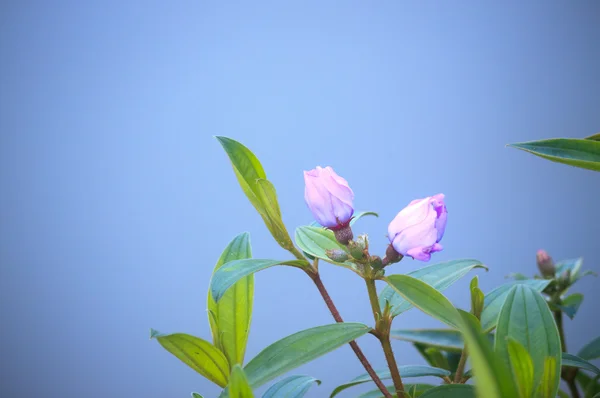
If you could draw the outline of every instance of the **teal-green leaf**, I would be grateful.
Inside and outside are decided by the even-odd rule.
[[[308,262],[301,260],[280,261],[276,260],[260,259],[242,259],[228,262],[215,271],[211,279],[210,290],[213,298],[218,303],[230,287],[234,285],[239,280],[261,270],[278,265],[286,265],[301,268],[308,266]]]
[[[509,353],[507,345],[509,338],[516,340],[524,347],[531,357],[534,370],[533,386],[539,386],[544,376],[544,391],[552,397],[556,396],[560,380],[561,354],[561,344],[559,334],[552,314],[545,300],[539,292],[525,285],[520,284],[512,287],[507,296],[501,311],[498,321],[495,338],[495,351],[503,359],[508,367],[510,364]],[[544,366],[550,366],[546,362],[548,357],[559,358],[553,362],[556,369],[544,369]],[[553,380],[549,379],[553,374],[557,378]]]
[[[411,398],[416,398],[421,397],[424,392],[435,387],[434,385],[421,383],[416,383],[414,384],[404,384],[405,389],[409,394]],[[382,398],[383,396],[380,390],[378,389],[361,394],[358,398]],[[394,385],[386,387],[388,391],[395,391]],[[396,395],[393,396],[396,397]]]
[[[193,392],[192,394],[191,392],[192,398],[203,398],[203,396],[198,393]]]
[[[229,398],[253,398],[254,396],[252,389],[249,383],[246,375],[244,371],[238,364],[233,366],[228,387],[229,394]]]
[[[390,331],[390,337],[396,339],[436,347],[445,351],[460,353],[463,348],[463,339],[461,334],[459,331],[452,329],[414,329],[410,330],[406,329],[396,329]]]
[[[465,275],[466,273],[475,268],[482,268],[487,269],[480,261],[471,259],[460,259],[431,265],[408,273],[407,275],[420,280],[430,285],[439,291],[443,291]],[[413,306],[400,295],[390,286],[386,286],[378,296],[382,310],[385,306],[386,300],[392,307],[392,315],[396,316],[412,307]]]
[[[566,314],[570,319],[573,319],[582,303],[584,298],[583,294],[575,293],[568,296],[562,300],[562,304],[557,306],[560,310]]]
[[[591,170],[600,171],[600,141],[585,139],[561,138],[549,139],[511,144],[509,146],[528,152],[551,161]]]
[[[449,300],[441,293],[430,285],[420,280],[408,275],[391,275],[383,279],[398,292],[397,293],[417,308],[429,315],[453,327],[459,329],[461,322],[461,316]]]
[[[398,369],[402,378],[408,378],[430,376],[434,376],[442,378],[450,376],[450,372],[444,369],[429,366],[419,365],[408,365],[406,366],[400,366]],[[351,387],[369,382],[372,382],[372,378],[366,373],[355,378],[350,381],[339,386],[334,389],[330,396],[332,398],[341,392]],[[375,371],[381,380],[391,379],[391,374],[389,369]]]
[[[583,258],[577,258],[575,259],[571,259],[559,261],[556,265],[556,275],[558,276],[562,275],[565,271],[570,271],[570,282],[573,283],[579,278],[579,273],[583,263]]]
[[[499,315],[505,300],[511,288],[516,285],[526,285],[540,292],[546,288],[550,282],[550,280],[542,280],[530,279],[528,280],[518,280],[509,282],[494,289],[485,295],[484,304],[484,308],[481,317],[481,325],[484,331],[488,332],[494,329],[496,326]]]
[[[465,384],[449,384],[435,387],[426,391],[426,392],[421,395],[421,398],[476,398],[475,387],[471,385]]]
[[[600,394],[600,375],[593,378],[588,375],[584,372],[577,372],[576,379],[577,383],[579,384],[581,388],[584,393],[584,398],[591,398],[595,396],[595,394]]]
[[[370,211],[362,211],[354,214],[352,219],[350,222],[350,226],[353,226],[355,222],[359,220],[361,218],[367,216],[372,216],[379,217],[378,213]]]
[[[586,344],[578,353],[577,356],[583,359],[587,360],[591,360],[595,359],[600,358],[600,335],[594,339]]]
[[[507,346],[509,362],[520,394],[520,398],[530,398],[534,390],[534,366],[531,357],[525,348],[515,339],[508,337]]]
[[[489,341],[487,334],[482,333],[480,325],[477,319],[470,314],[463,312],[461,314],[463,322],[461,329],[470,355],[472,366],[472,372],[476,377],[475,387],[479,398],[498,398],[517,397],[518,393],[509,369],[499,356],[495,354]]]
[[[595,373],[600,376],[600,369],[593,364],[577,356],[562,352],[562,366],[575,367],[580,369],[584,369]]]
[[[333,264],[335,264],[349,269],[355,272],[357,272],[354,264],[348,261],[344,262],[336,262],[330,259],[326,254],[327,249],[347,251],[346,247],[340,244],[335,238],[334,233],[330,230],[321,227],[309,226],[301,226],[296,229],[295,234],[295,239],[297,246],[306,253],[312,256]]]
[[[254,284],[254,276],[251,274],[238,280],[223,296],[217,305],[209,289],[207,302],[210,326],[213,338],[213,344],[222,351],[228,359],[230,366],[243,363],[244,356],[249,333],[253,306]],[[213,273],[217,271],[223,265],[234,260],[247,259],[252,256],[249,235],[248,233],[242,233],[234,238],[228,245],[220,256]]]
[[[310,376],[297,375],[288,377],[272,385],[265,393],[262,398],[302,398],[315,382],[318,386],[322,382]]]
[[[371,328],[363,324],[357,323],[338,323],[334,324],[316,327],[292,334],[268,346],[249,362],[244,368],[251,385],[256,388],[280,375],[321,356],[369,332]]]
[[[151,338],[155,338],[164,348],[194,370],[200,374],[221,387],[225,387],[229,378],[229,364],[224,354],[218,349],[210,343],[200,338],[186,334],[180,333],[167,335],[161,334],[155,330],[151,330]]]

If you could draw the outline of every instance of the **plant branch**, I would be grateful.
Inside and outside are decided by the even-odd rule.
[[[461,357],[455,374],[454,383],[461,383],[463,378],[464,370],[468,356],[467,350],[465,345],[462,351]]]
[[[388,391],[385,386],[375,372],[369,362],[356,342],[352,340],[349,344],[369,375],[386,398],[392,398],[392,395]],[[309,275],[315,284],[326,304],[336,322],[341,323],[343,322],[343,320],[327,291],[322,281],[318,272],[314,273],[309,273]]]
[[[389,336],[390,332],[390,328],[391,318],[383,317],[379,306],[379,302],[376,289],[375,280],[368,277],[365,280],[368,292],[370,302],[376,324],[376,336],[380,341],[398,397],[404,397],[404,387],[392,349]]]
[[[569,388],[572,398],[580,398],[575,379],[577,374],[578,368],[563,368],[561,371],[561,377],[566,383]],[[567,349],[565,336],[563,322],[563,314],[561,310],[554,310],[553,313],[556,324],[559,332],[559,336],[561,341],[561,346],[562,352],[567,352]],[[556,301],[560,302],[560,297]]]

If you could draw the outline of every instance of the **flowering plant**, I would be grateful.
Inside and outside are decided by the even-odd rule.
[[[348,182],[330,167],[318,167],[305,173],[305,201],[315,220],[313,224],[296,228],[294,241],[283,222],[275,190],[258,159],[248,148],[229,138],[217,137],[229,157],[240,186],[279,245],[290,253],[290,258],[278,260],[253,258],[248,234],[242,233],[232,240],[217,261],[206,300],[213,343],[184,333],[164,334],[152,330],[151,335],[167,350],[193,369],[222,388],[221,397],[254,397],[253,391],[295,368],[348,343],[366,372],[334,389],[328,396],[333,397],[359,384],[374,383],[376,388],[360,397],[487,398],[549,398],[570,396],[559,387],[562,378],[572,397],[600,397],[599,369],[589,361],[600,357],[600,337],[593,340],[575,355],[568,353],[563,328],[563,316],[574,317],[584,297],[579,293],[566,294],[579,279],[593,272],[581,270],[583,260],[577,259],[555,263],[545,250],[536,253],[540,274],[532,277],[513,273],[513,280],[485,293],[478,287],[478,276],[473,277],[470,284],[470,309],[456,308],[441,292],[474,269],[487,267],[475,259],[462,259],[429,265],[407,274],[398,273],[393,265],[407,256],[426,263],[441,249],[449,213],[442,193],[413,200],[397,214],[388,227],[389,246],[382,256],[370,252],[368,235],[354,236],[353,225],[363,217],[377,215],[372,212],[357,212],[354,208],[354,194]],[[245,349],[249,334],[253,304],[254,273],[275,266],[294,267],[311,278],[336,322],[297,332],[270,345],[249,361],[245,361]],[[373,314],[373,325],[344,322],[321,279],[319,268],[322,261],[348,269],[364,280]],[[318,380],[310,376],[291,375],[270,385],[263,398],[302,397]],[[448,329],[393,329],[393,319],[414,307],[446,324]],[[390,339],[412,341],[429,365],[397,365]],[[356,340],[367,333],[379,341],[388,365],[386,371],[375,371]],[[439,384],[411,383],[411,379],[423,376],[438,377]],[[575,165],[595,169],[594,159],[589,158]],[[525,149],[535,153],[541,146],[530,145]],[[567,158],[563,163],[573,163],[572,150]],[[555,146],[548,158],[559,156]],[[378,292],[376,281],[386,285]],[[599,142],[591,140],[594,151]],[[383,383],[391,378],[391,386]]]

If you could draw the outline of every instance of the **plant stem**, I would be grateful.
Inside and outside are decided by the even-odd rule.
[[[398,397],[404,397],[404,387],[392,349],[389,336],[390,332],[390,320],[382,318],[381,310],[380,310],[376,287],[375,280],[367,277],[365,280],[372,309],[374,318],[376,323],[376,336],[380,341],[392,378]]]
[[[577,374],[578,368],[569,368],[567,369],[562,369],[561,373],[561,377],[567,384],[571,393],[572,398],[579,398],[580,396],[575,380]],[[562,352],[567,352],[567,349],[565,336],[563,322],[563,315],[561,309],[553,311],[555,321],[559,332],[559,336],[561,341],[561,346]]]
[[[385,397],[388,398],[392,398],[392,395],[388,391],[385,386],[375,372],[367,359],[358,345],[355,341],[351,341],[349,344],[367,372]],[[343,320],[327,291],[322,281],[318,272],[314,273],[309,273],[309,275],[315,284],[326,304],[336,322],[341,323],[343,322]]]
[[[459,383],[462,381],[464,370],[468,356],[467,350],[465,345],[462,351],[461,357],[455,374],[454,383]]]

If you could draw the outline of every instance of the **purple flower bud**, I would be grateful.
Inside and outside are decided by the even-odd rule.
[[[554,278],[556,270],[555,265],[552,259],[549,255],[545,250],[538,250],[536,257],[538,267],[543,276],[545,277]]]
[[[401,210],[388,226],[388,237],[394,249],[399,253],[405,256],[409,256],[417,260],[424,261],[429,261],[432,253],[441,251],[444,248],[439,243],[444,235],[447,219],[447,210],[444,201],[444,194],[438,194],[433,196],[422,199],[413,200],[408,206]]]
[[[317,165],[316,169],[304,172],[305,186],[305,200],[316,221],[324,227],[334,230],[338,230],[347,227],[354,213],[353,204],[354,195],[345,179],[337,175],[331,167],[322,168]]]

